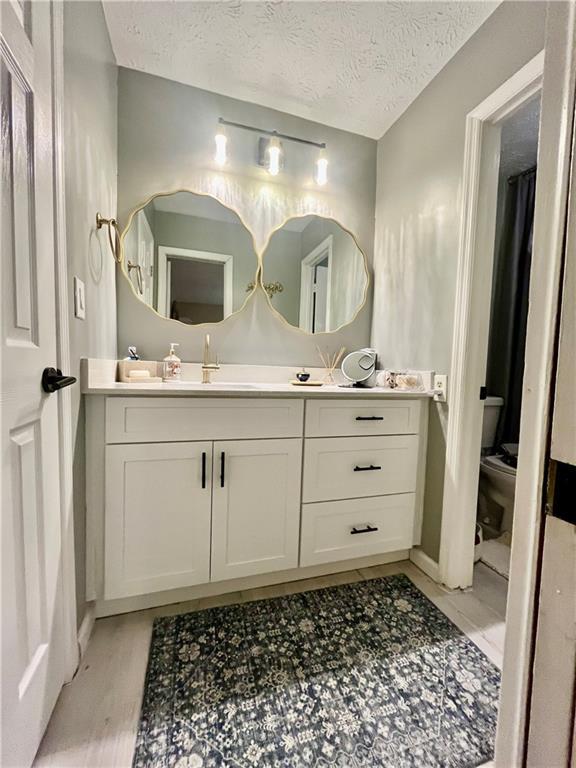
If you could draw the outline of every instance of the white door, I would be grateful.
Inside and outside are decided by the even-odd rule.
[[[195,585],[209,581],[212,466],[212,443],[207,442],[108,445],[106,451],[105,574],[105,598],[112,599]]]
[[[218,581],[297,567],[300,512],[301,439],[273,439],[269,440],[224,441],[214,443],[213,519],[211,580]]]
[[[0,6],[1,52],[1,159],[2,163],[1,212],[2,271],[1,280],[2,395],[1,400],[2,488],[2,663],[1,697],[2,741],[0,763],[4,766],[30,766],[65,677],[65,653],[61,571],[62,559],[59,484],[58,393],[47,395],[41,390],[42,369],[56,365],[53,184],[51,5],[46,3],[1,2]]]

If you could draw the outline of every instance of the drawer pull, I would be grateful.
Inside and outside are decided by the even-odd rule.
[[[384,420],[384,417],[380,416],[357,416],[355,421],[380,421]]]
[[[363,528],[358,528],[355,526],[351,529],[350,534],[352,535],[370,533],[378,531],[378,527],[372,526],[368,524]]]
[[[225,452],[221,451],[220,468],[220,487],[224,489],[225,483]]]
[[[374,471],[383,469],[382,468],[382,467],[378,465],[374,465],[370,464],[372,465],[362,467],[360,466],[355,466],[354,469],[355,472],[370,471]]]
[[[206,465],[207,455],[205,451],[203,451],[202,454],[202,483],[201,485],[202,489],[206,489]]]

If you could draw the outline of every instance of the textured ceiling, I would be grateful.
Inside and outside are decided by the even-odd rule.
[[[104,6],[114,52],[119,65],[153,74],[366,136],[379,138],[500,3],[482,0],[470,2],[383,2],[301,1],[241,2],[174,0],[169,1],[107,0]]]

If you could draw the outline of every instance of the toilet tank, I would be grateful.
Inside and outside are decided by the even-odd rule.
[[[500,413],[504,403],[503,398],[494,396],[488,396],[484,402],[483,426],[482,431],[482,449],[492,449],[494,446]]]

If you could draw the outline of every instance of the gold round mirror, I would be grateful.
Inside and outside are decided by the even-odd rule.
[[[253,289],[258,269],[258,261],[252,235],[235,212],[212,197],[187,191],[155,195],[144,205],[133,212],[122,236],[123,269],[138,297],[160,315],[190,325],[219,322],[240,309]]]
[[[308,215],[289,219],[280,229],[273,232],[263,257],[262,283],[272,307],[290,324],[310,333],[333,332],[353,320],[366,300],[369,280],[366,258],[352,234],[334,220],[315,215]]]

